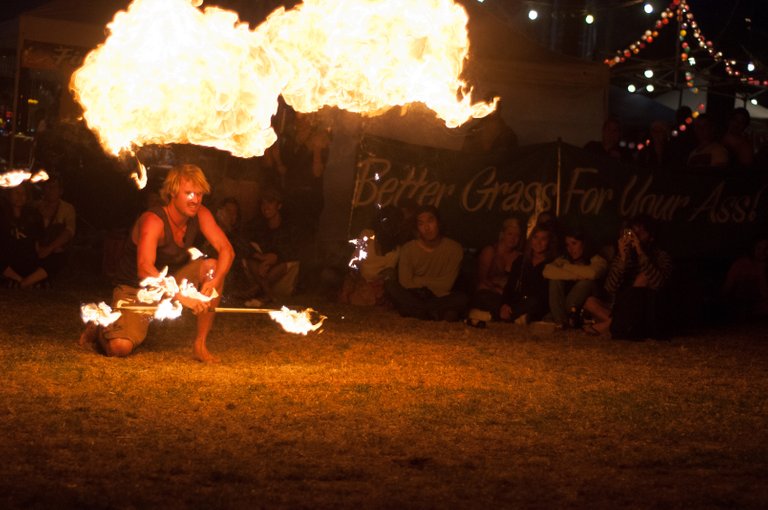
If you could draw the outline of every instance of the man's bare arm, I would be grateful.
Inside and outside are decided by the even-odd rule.
[[[139,281],[149,277],[157,277],[160,271],[155,267],[157,249],[160,239],[163,234],[164,228],[163,220],[153,213],[149,212],[144,212],[138,220],[137,229],[137,269]]]
[[[198,217],[201,231],[210,244],[218,252],[216,270],[212,280],[204,282],[200,291],[205,294],[210,294],[210,290],[214,288],[222,290],[224,280],[234,260],[234,251],[230,242],[226,235],[216,222],[210,210],[203,206],[198,211]]]

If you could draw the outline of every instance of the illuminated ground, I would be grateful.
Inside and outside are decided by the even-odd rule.
[[[512,325],[493,325],[485,330],[400,319],[392,313],[313,303],[329,315],[324,333],[304,337],[284,333],[266,317],[220,316],[209,347],[223,359],[219,366],[204,366],[191,360],[192,319],[154,327],[152,336],[133,358],[118,361],[76,348],[78,303],[105,297],[93,291],[56,288],[44,291],[0,291],[0,374],[0,507],[5,508],[579,508],[765,508],[768,503],[768,345],[765,325],[697,333],[665,342],[623,343],[574,334],[551,334]]]

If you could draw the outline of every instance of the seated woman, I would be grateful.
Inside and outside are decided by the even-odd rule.
[[[572,328],[581,327],[581,313],[583,305],[587,298],[595,294],[597,287],[597,282],[605,275],[607,268],[607,261],[599,255],[594,253],[592,246],[584,232],[580,229],[576,228],[568,231],[565,236],[565,245],[566,253],[544,267],[543,276],[549,280],[549,307],[552,318],[557,325],[566,328]]]
[[[522,221],[513,217],[504,220],[496,243],[483,248],[478,257],[477,282],[476,290],[471,302],[470,319],[476,318],[482,319],[484,311],[487,319],[499,320],[499,311],[504,301],[503,293],[511,272],[518,272],[523,256],[524,235]]]
[[[506,321],[514,321],[520,324],[527,324],[534,321],[540,320],[547,310],[548,300],[548,283],[543,274],[544,266],[554,259],[556,243],[553,232],[545,225],[537,225],[532,231],[518,269],[511,273],[504,290],[503,301],[498,313],[500,319]]]

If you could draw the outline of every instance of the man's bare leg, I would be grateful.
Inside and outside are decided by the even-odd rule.
[[[206,346],[207,337],[212,327],[216,314],[212,311],[201,313],[197,315],[197,334],[193,346],[193,351],[195,359],[207,363],[216,363],[220,361],[217,357],[213,356],[208,350]],[[220,298],[215,298],[211,303],[212,308],[218,305]]]
[[[196,359],[202,362],[209,363],[218,363],[220,360],[209,352],[206,346],[207,337],[212,327],[216,314],[212,311],[207,311],[197,314],[197,333],[193,345],[193,354]],[[201,266],[199,281],[204,281],[208,276],[211,271],[215,271],[216,264],[216,260],[212,259],[208,259]],[[214,298],[210,303],[209,309],[212,310],[219,305],[223,291],[223,284],[221,288],[217,288],[218,297]]]
[[[92,322],[88,322],[78,341],[78,346],[86,348],[100,349],[107,357],[125,357],[133,352],[133,344],[130,340],[122,338],[108,339],[104,337],[102,327]]]
[[[48,273],[42,268],[38,267],[34,272],[22,279],[20,283],[20,288],[27,288],[32,286],[48,278]]]

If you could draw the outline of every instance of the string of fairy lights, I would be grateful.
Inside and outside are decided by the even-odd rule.
[[[706,37],[701,29],[687,0],[672,0],[660,14],[653,27],[646,30],[642,36],[624,48],[616,51],[615,56],[605,59],[604,63],[611,68],[637,56],[658,38],[660,31],[670,24],[677,25],[680,64],[688,67],[684,70],[685,86],[695,95],[700,91],[696,84],[694,72],[697,64],[693,51],[705,51],[715,63],[722,63],[727,76],[738,78],[740,83],[757,87],[768,87],[768,79],[761,79],[751,74],[757,69],[753,62],[741,62],[727,58],[715,46],[714,42]],[[671,134],[676,135],[686,130],[705,109],[705,105],[701,102],[690,116],[682,121]],[[649,143],[647,139],[645,144],[641,143],[637,144],[637,149],[641,150]],[[649,70],[645,72],[645,77],[653,77],[653,72]],[[635,86],[630,84],[627,90],[634,92]],[[752,103],[757,103],[753,98]]]
[[[768,86],[768,79],[762,80],[749,74],[756,70],[755,65],[751,62],[742,63],[743,70],[736,67],[739,63],[735,60],[725,58],[722,52],[715,49],[714,43],[711,39],[707,39],[696,21],[694,14],[686,0],[672,0],[666,9],[662,11],[653,28],[646,30],[642,36],[622,50],[618,50],[614,57],[605,59],[604,63],[611,67],[624,62],[637,55],[657,38],[660,30],[664,28],[672,21],[676,21],[679,28],[678,37],[680,45],[680,61],[692,67],[696,66],[696,59],[691,54],[695,49],[687,40],[688,36],[692,36],[699,48],[704,50],[717,62],[723,62],[726,73],[730,76],[737,77],[742,83],[757,86]],[[688,88],[693,88],[693,79],[687,79]],[[691,77],[693,73],[688,72],[687,78]]]

